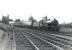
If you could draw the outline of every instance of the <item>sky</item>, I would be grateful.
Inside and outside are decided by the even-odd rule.
[[[20,18],[22,20],[26,20],[27,21],[30,16],[33,16],[36,20],[40,21],[38,20],[42,19],[42,17],[46,16],[52,20],[55,18],[59,21],[59,23],[67,22],[66,23],[72,22],[72,0],[0,0],[0,20],[4,14],[5,17],[8,13],[10,16],[10,18],[14,19],[14,20],[18,18]]]

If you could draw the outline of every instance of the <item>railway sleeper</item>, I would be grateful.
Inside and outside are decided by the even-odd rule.
[[[53,36],[41,34],[38,33],[38,35],[41,35],[48,38],[48,37],[54,39],[52,40],[56,40],[58,42],[62,43],[66,45],[71,45],[67,42],[70,42],[66,40],[65,41],[62,39],[57,38]],[[37,33],[36,32],[36,34],[37,34]]]
[[[31,33],[28,34],[32,34],[34,36],[47,43],[50,44],[55,47],[62,50],[68,49],[70,48],[64,47],[62,48],[48,41],[43,39],[38,36]]]

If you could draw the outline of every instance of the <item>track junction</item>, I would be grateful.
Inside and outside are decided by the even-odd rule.
[[[12,38],[11,36],[11,40],[15,39],[16,49],[17,50],[72,50],[72,38],[71,40],[72,36],[71,38],[71,33],[68,34],[67,32],[66,34],[63,32],[51,32],[43,30],[32,29],[28,28],[19,28],[15,27],[10,30],[8,31],[12,33],[8,33],[10,34],[9,35],[11,34]],[[63,33],[64,33],[64,34],[63,35]]]

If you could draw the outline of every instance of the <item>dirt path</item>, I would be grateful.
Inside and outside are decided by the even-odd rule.
[[[15,50],[15,46],[14,40],[12,40],[8,37],[8,33],[7,33],[2,30],[0,30],[0,50],[11,50]],[[13,49],[13,48],[14,48],[14,49]]]

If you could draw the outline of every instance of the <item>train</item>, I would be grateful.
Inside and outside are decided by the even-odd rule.
[[[20,27],[24,28],[25,27],[33,29],[39,29],[52,31],[57,31],[58,32],[60,28],[59,24],[57,20],[55,20],[49,21],[51,20],[47,21],[43,21],[43,20],[39,22],[35,21],[23,21],[15,22],[14,21],[13,26]]]

